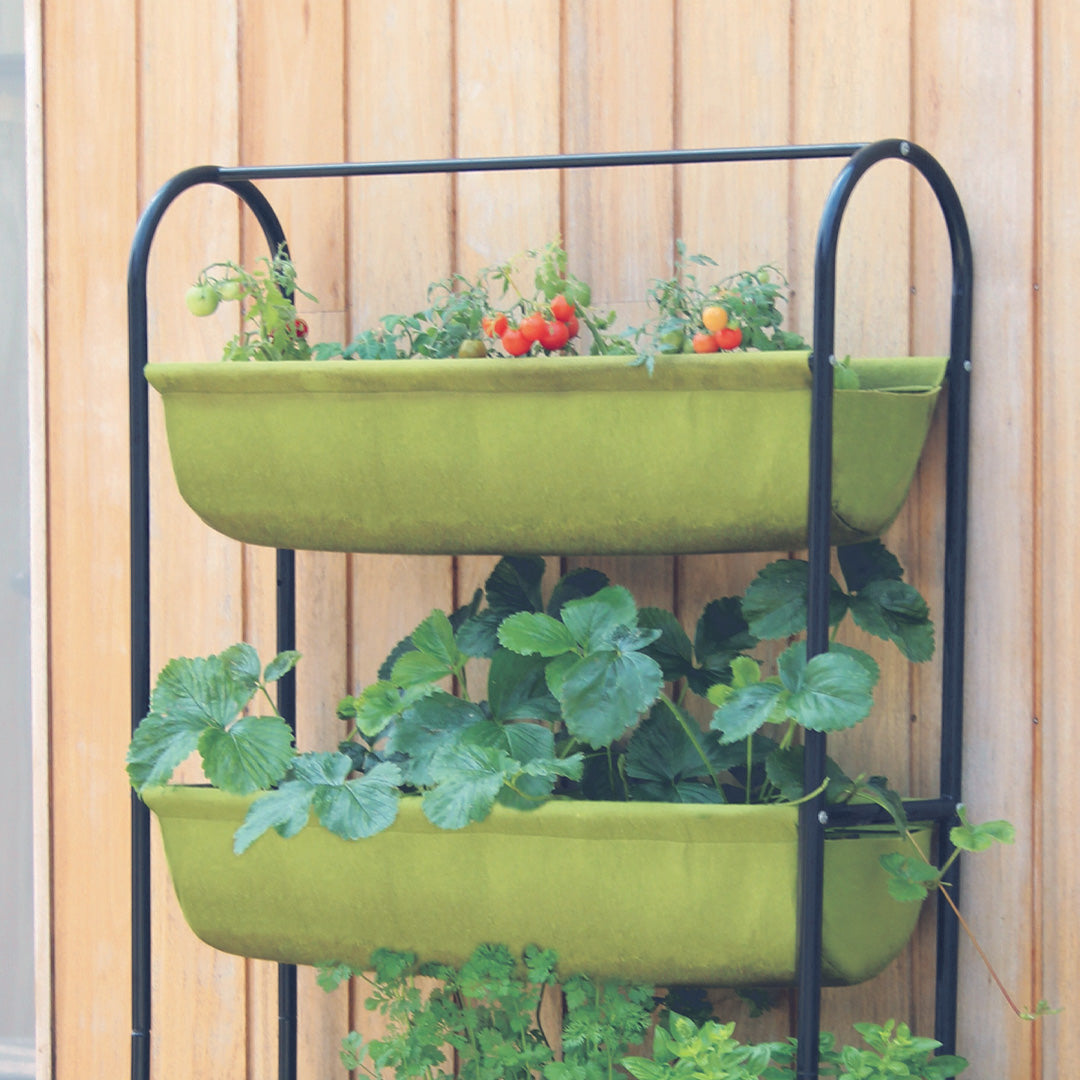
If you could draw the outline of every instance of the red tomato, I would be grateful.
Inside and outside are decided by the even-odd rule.
[[[553,300],[551,304],[551,309],[554,319],[566,323],[574,314],[574,306],[562,295],[558,295]]]
[[[696,353],[710,353],[718,351],[719,347],[715,335],[704,332],[698,332],[693,337],[693,348]]]
[[[564,320],[568,330],[568,336],[571,340],[578,335],[580,327],[579,326],[579,321],[576,315],[571,314],[567,320]]]
[[[561,349],[567,344],[570,335],[566,323],[558,320],[554,320],[547,323],[545,329],[539,340],[545,350],[554,351]]]
[[[522,320],[519,326],[519,330],[523,333],[528,341],[539,341],[546,328],[547,322],[542,313],[535,312]]]
[[[716,332],[714,336],[718,348],[724,350],[731,350],[736,348],[742,343],[742,330],[738,327],[729,326]]]
[[[501,342],[503,347],[510,356],[523,356],[529,350],[531,342],[519,328],[508,327],[506,331],[501,335]]]

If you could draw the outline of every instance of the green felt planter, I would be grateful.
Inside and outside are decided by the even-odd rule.
[[[398,820],[389,830],[369,839],[347,842],[312,823],[291,840],[267,833],[240,857],[232,854],[232,836],[252,800],[209,789],[174,786],[146,792],[146,801],[159,819],[174,886],[186,919],[197,935],[216,948],[246,956],[306,964],[340,960],[363,967],[376,946],[413,951],[422,959],[460,964],[480,942],[503,942],[516,952],[533,943],[558,950],[561,970],[650,982],[727,986],[786,985],[795,975],[797,808],[553,801],[529,813],[497,806],[489,819],[456,832],[437,829],[423,818],[418,799],[403,798]],[[903,840],[891,831],[827,840],[823,960],[827,984],[854,984],[877,974],[898,954],[913,931],[921,905],[898,903],[889,897],[879,855],[903,849]]]
[[[427,553],[673,553],[796,549],[806,545],[810,395],[806,352],[659,356],[653,375],[622,357],[185,364],[150,364],[146,377],[163,396],[170,449],[179,489],[190,506],[214,529],[244,542],[288,548]],[[877,535],[890,524],[906,498],[946,368],[943,358],[854,361],[863,389],[835,393],[834,543],[854,542]]]

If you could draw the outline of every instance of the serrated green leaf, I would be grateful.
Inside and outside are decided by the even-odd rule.
[[[925,662],[934,655],[934,631],[926,602],[914,587],[901,581],[880,580],[868,583],[850,602],[852,616],[857,625],[869,633],[885,640],[893,641],[905,656],[914,662]]]
[[[694,650],[700,664],[718,670],[729,663],[734,656],[754,647],[759,641],[751,632],[742,608],[742,599],[738,597],[727,597],[709,602],[704,609],[695,629]]]
[[[558,618],[565,603],[571,600],[592,596],[609,584],[609,577],[598,570],[582,567],[570,571],[557,582],[548,603],[547,613],[552,616]]]
[[[802,668],[796,689],[792,691],[786,711],[808,730],[831,732],[853,727],[869,714],[873,705],[873,688],[878,679],[858,660],[841,652],[832,651],[812,657]],[[787,654],[800,649],[805,657],[805,645],[799,643],[787,650]]]
[[[461,651],[472,657],[490,657],[498,646],[498,629],[506,614],[502,612],[488,609],[466,619],[456,634],[457,645]]]
[[[637,610],[632,594],[623,586],[608,586],[591,596],[567,602],[563,607],[561,614],[562,622],[579,645],[587,651],[602,649],[609,645],[615,632],[620,628],[636,626]]]
[[[440,658],[415,648],[402,654],[393,667],[390,680],[396,687],[404,689],[437,682],[453,673],[453,669]]]
[[[432,764],[432,773],[436,784],[423,795],[422,808],[427,819],[440,828],[459,829],[474,821],[480,821],[488,816],[509,772],[513,772],[513,764],[506,754],[494,748],[460,745],[447,748],[438,754]]]
[[[392,754],[404,754],[408,760],[403,766],[407,781],[418,786],[427,786],[435,781],[432,769],[435,756],[446,747],[455,745],[468,727],[487,720],[479,707],[443,691],[439,691],[413,704],[397,719],[387,738],[386,751]]]
[[[436,609],[412,632],[411,639],[414,647],[422,653],[442,663],[448,672],[459,666],[466,660],[456,645],[454,631],[449,618],[443,611]]]
[[[542,613],[519,612],[506,618],[500,625],[498,631],[498,640],[503,647],[521,655],[537,655],[548,658],[557,657],[574,649],[576,644],[574,636],[569,628],[562,622]]]
[[[243,671],[254,651],[250,646],[238,645],[218,655],[205,658],[178,658],[169,661],[159,674],[150,701],[150,711],[164,717],[187,720],[202,726],[212,725],[224,727],[231,723],[250,701],[256,687],[261,669],[256,655],[254,685]]]
[[[283,778],[295,755],[292,730],[281,717],[262,717],[244,716],[226,729],[207,726],[197,742],[206,776],[215,787],[234,794],[246,794],[271,788]]]
[[[177,767],[197,749],[200,736],[212,723],[208,720],[201,720],[180,716],[165,717],[152,712],[141,721],[133,734],[126,756],[129,779],[136,792],[141,793],[145,788],[166,783]]]
[[[794,745],[783,748],[778,747],[770,753],[765,762],[766,776],[777,789],[785,801],[796,801],[802,798],[804,791],[804,770],[805,752],[802,746]],[[834,802],[836,796],[844,794],[844,788],[849,788],[852,782],[841,767],[831,757],[826,757],[825,774],[829,782],[825,792],[827,802]]]
[[[717,734],[701,732],[692,718],[681,712],[683,723],[679,722],[663,701],[653,706],[649,715],[635,731],[628,744],[626,755],[626,775],[637,782],[632,789],[634,798],[652,801],[711,803],[724,802],[723,794],[712,780],[724,767],[713,758],[719,757]]]
[[[302,656],[297,650],[287,650],[280,653],[272,659],[266,667],[263,678],[266,683],[271,683],[277,681],[294,668]]]
[[[720,743],[726,745],[742,741],[751,736],[767,723],[775,723],[783,721],[791,693],[778,683],[767,681],[751,684],[734,691],[723,705],[714,712],[710,727],[721,732]]]
[[[898,901],[907,902],[921,901],[927,897],[930,887],[935,887],[939,879],[939,871],[919,858],[901,855],[898,851],[880,856],[879,863],[889,876],[887,887],[891,896]]]
[[[508,556],[499,560],[485,583],[485,594],[489,607],[503,615],[521,611],[542,611],[542,605],[540,588],[545,569],[544,559],[536,556]]]
[[[780,639],[802,633],[807,627],[809,586],[809,564],[804,560],[778,560],[764,567],[746,591],[742,603],[742,612],[751,633],[760,639]],[[834,579],[830,577],[829,624],[836,625],[846,613],[847,598]]]
[[[659,665],[667,682],[683,678],[693,671],[693,647],[687,634],[673,613],[659,608],[645,607],[638,611],[638,624],[641,628],[659,631],[659,636],[644,649]]]
[[[402,690],[392,683],[381,680],[365,688],[353,701],[355,720],[358,730],[370,740],[379,736],[393,720],[425,698],[440,691],[431,683],[420,683]]]
[[[497,649],[492,658],[488,676],[488,704],[494,718],[502,723],[511,720],[557,720],[560,716],[559,705],[548,689],[545,678],[545,659],[539,656],[524,656],[507,649]]]
[[[880,540],[876,539],[856,544],[838,546],[837,551],[838,561],[849,593],[857,593],[872,581],[883,580],[901,580],[904,573],[899,562]]]
[[[248,643],[239,643],[224,650],[220,655],[230,676],[238,686],[247,689],[253,695],[259,685],[262,668],[256,650]]]
[[[399,792],[398,788],[402,780],[401,770],[394,763],[382,762],[362,776],[336,784],[324,784],[316,788],[312,805],[322,825],[336,835],[348,840],[354,840],[371,836],[388,828],[397,817]]]
[[[233,835],[233,849],[235,854],[241,855],[266,831],[273,829],[286,839],[296,835],[309,821],[314,789],[307,783],[295,781],[286,781],[280,787],[261,796],[251,804],[243,822]]]
[[[556,693],[567,729],[573,736],[597,748],[609,745],[635,723],[657,698],[662,688],[663,679],[660,667],[654,660],[639,652],[602,651],[574,661],[563,674]]]
[[[996,843],[1012,843],[1015,839],[1015,829],[1012,823],[1001,819],[982,823],[972,823],[967,820],[965,805],[961,804],[956,808],[961,824],[950,829],[950,840],[955,847],[968,852],[978,852],[986,850]]]

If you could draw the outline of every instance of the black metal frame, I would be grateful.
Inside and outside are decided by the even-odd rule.
[[[218,184],[234,192],[255,214],[272,253],[285,243],[284,231],[270,203],[253,182],[259,180],[524,170],[597,168],[848,157],[828,196],[819,227],[815,268],[809,530],[810,589],[807,655],[827,651],[832,457],[832,409],[836,255],[841,219],[854,187],[869,168],[885,158],[907,161],[928,181],[941,207],[951,246],[953,273],[948,392],[948,411],[940,797],[909,804],[911,819],[948,824],[960,799],[972,281],[971,247],[963,211],[954,187],[939,163],[923,149],[905,140],[882,140],[874,143],[360,163],[241,167],[199,166],[176,175],[158,191],[140,218],[132,245],[128,275],[130,408],[132,728],[148,710],[150,691],[150,602],[148,392],[143,372],[148,356],[146,279],[152,239],[164,212],[181,193],[200,184]],[[821,793],[800,807],[797,1080],[816,1080],[820,1012],[823,867],[825,827],[884,820],[876,806],[826,808]],[[132,795],[132,1079],[148,1080],[150,1072],[151,987],[149,810]],[[958,932],[957,920],[942,905],[938,912],[934,1034],[947,1054],[955,1050]],[[296,1078],[296,968],[279,966],[279,1078]],[[295,647],[295,584],[293,551],[277,551],[277,649]],[[826,735],[810,732],[806,739],[804,791],[815,791],[824,779]],[[295,723],[295,683],[292,673],[279,683],[279,709],[286,720]],[[958,863],[948,875],[954,897],[958,896]],[[948,852],[946,829],[938,842]]]

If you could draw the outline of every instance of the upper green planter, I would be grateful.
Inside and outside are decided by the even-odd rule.
[[[145,792],[145,799],[160,821],[170,872],[184,916],[197,935],[215,948],[247,956],[301,964],[340,961],[363,968],[377,946],[414,952],[422,959],[461,964],[481,942],[502,942],[518,955],[529,943],[557,949],[561,970],[659,984],[734,986],[788,985],[794,981],[796,949],[797,807],[552,801],[529,813],[498,806],[487,820],[453,833],[436,828],[423,817],[418,799],[403,798],[397,823],[369,839],[346,842],[314,823],[289,840],[268,832],[240,857],[232,853],[232,837],[252,800],[211,789],[173,786]],[[879,856],[905,847],[894,831],[865,831],[826,842],[823,965],[827,984],[855,984],[880,972],[900,951],[914,929],[921,905],[897,903],[889,895]]]
[[[806,352],[658,356],[653,375],[622,357],[499,358],[301,363],[166,363],[147,366],[146,376],[164,399],[169,445],[179,488],[186,501],[212,528],[241,541],[284,548],[425,553],[677,553],[796,549],[806,545],[810,386]],[[898,514],[917,464],[946,367],[941,357],[853,361],[863,388],[836,392],[834,416],[833,543],[848,543],[877,536]]]

